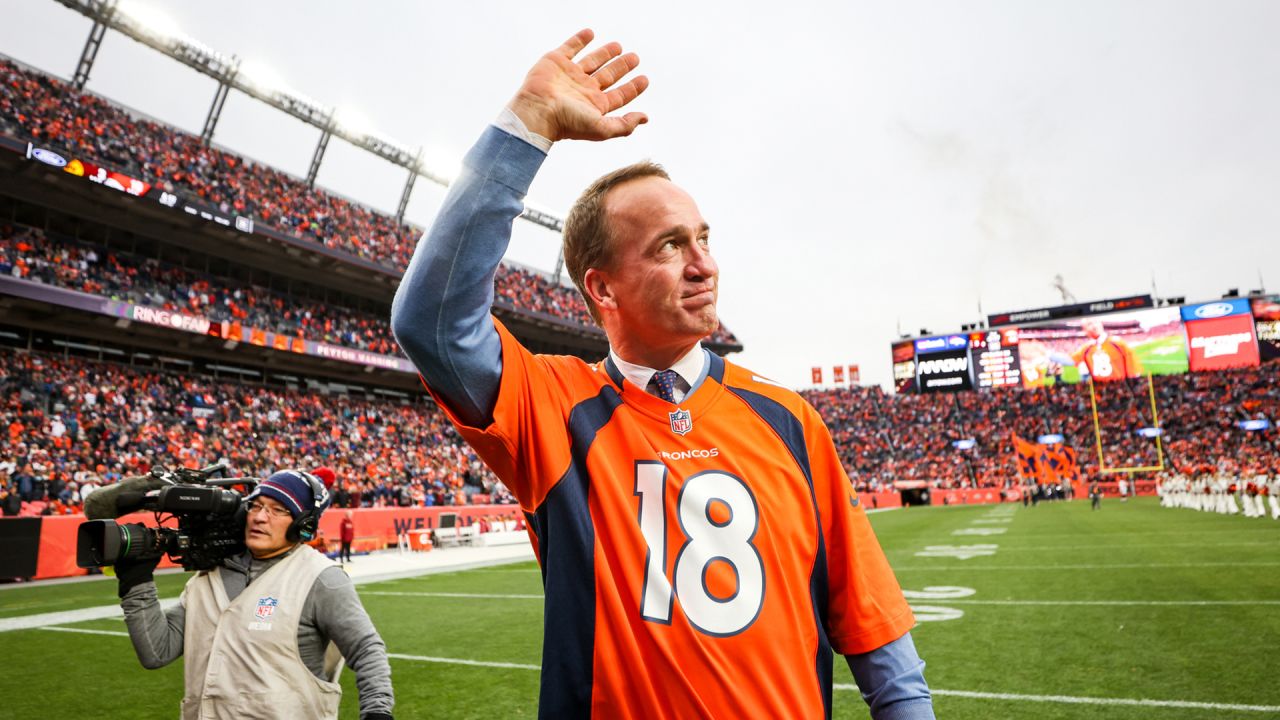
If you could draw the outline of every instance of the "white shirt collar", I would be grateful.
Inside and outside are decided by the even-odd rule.
[[[706,371],[708,361],[699,341],[692,349],[673,364],[670,369],[675,371],[683,382],[682,392],[687,393]],[[614,364],[627,380],[646,392],[653,375],[659,370],[631,363],[620,358],[611,347],[610,356]]]

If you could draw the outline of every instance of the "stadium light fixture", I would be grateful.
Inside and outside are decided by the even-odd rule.
[[[117,12],[122,12],[149,32],[167,39],[186,39],[177,23],[169,16],[152,5],[140,3],[135,0],[129,0],[121,3],[117,6]]]
[[[247,60],[241,64],[238,72],[239,76],[263,92],[273,92],[282,91],[285,87],[283,80],[273,69],[257,61]]]
[[[461,162],[456,155],[445,150],[433,148],[429,145],[423,149],[422,160],[419,164],[419,172],[423,172],[429,168],[431,173],[451,184],[460,175],[462,168]],[[526,208],[530,204],[526,203]]]
[[[334,109],[334,122],[339,126],[352,134],[373,137],[377,135],[373,128],[372,120],[358,110],[349,106],[340,106]]]

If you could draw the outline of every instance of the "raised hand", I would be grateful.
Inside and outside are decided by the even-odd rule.
[[[583,29],[561,46],[543,56],[528,73],[521,87],[508,106],[525,124],[529,130],[553,141],[564,139],[602,140],[631,134],[638,125],[647,122],[647,116],[639,112],[630,112],[617,117],[608,114],[630,103],[648,87],[648,79],[642,75],[621,82],[640,62],[635,53],[622,54],[620,43],[611,42],[592,51],[576,62],[573,58],[583,51],[595,36],[591,29]]]

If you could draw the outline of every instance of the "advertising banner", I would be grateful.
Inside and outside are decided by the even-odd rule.
[[[1031,323],[1099,314],[1154,307],[1155,304],[1151,295],[1141,295],[1083,303],[993,314],[988,316],[988,325],[992,327],[1014,324]]]
[[[983,389],[1020,386],[1021,382],[1020,358],[1018,352],[1019,329],[1011,327],[974,333],[969,336],[970,354],[976,388]]]
[[[919,391],[923,393],[967,391],[973,388],[968,348],[962,349],[932,353],[919,359],[916,365],[916,383]]]
[[[1185,336],[1179,310],[1175,308],[1158,308],[1019,327],[1018,345],[1023,385],[1029,388],[1062,382],[1075,383],[1092,376],[1095,381],[1109,381],[1153,375],[1186,373],[1189,367]]]
[[[1259,362],[1259,351],[1253,328],[1253,318],[1249,315],[1228,315],[1214,319],[1196,320],[1186,323],[1189,351],[1189,362],[1191,371],[1204,371],[1257,366]]]
[[[860,382],[860,368],[858,364],[847,365],[849,383],[856,384]]]
[[[968,349],[968,337],[964,335],[947,335],[915,339],[915,354],[918,356],[933,353]]]
[[[910,341],[895,343],[892,347],[892,367],[895,391],[899,393],[907,393],[916,392],[916,385],[914,344]]]
[[[833,366],[833,382],[837,384],[842,384],[845,382],[844,365]]]
[[[216,323],[206,318],[109,299],[81,292],[0,275],[0,295],[10,295],[180,331],[238,340],[244,336],[244,328],[238,324]],[[354,364],[412,373],[417,370],[407,358],[384,355],[351,348],[337,346],[288,335],[278,334],[250,327],[248,331],[248,341],[255,345]]]
[[[1251,306],[1259,348],[1260,360],[1265,361],[1280,360],[1280,296],[1272,296],[1252,299]]]
[[[89,161],[65,156],[53,150],[27,143],[27,158],[60,169],[65,172],[131,195],[155,200],[160,204],[226,227],[232,227],[246,233],[254,233],[254,224],[252,218],[225,212],[203,202],[188,200],[173,192],[165,191],[149,183],[120,172],[103,167]]]
[[[1251,311],[1249,300],[1242,298],[1233,298],[1218,301],[1182,306],[1180,310],[1183,321],[1188,322],[1212,319],[1234,315],[1250,315]]]

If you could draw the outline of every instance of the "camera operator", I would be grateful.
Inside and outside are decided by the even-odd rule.
[[[337,718],[342,687],[337,682],[343,659],[355,672],[362,720],[390,718],[394,700],[385,645],[370,620],[344,570],[303,542],[314,535],[320,515],[329,503],[329,493],[315,476],[294,469],[274,473],[246,498],[245,552],[228,558],[211,571],[199,572],[188,581],[178,604],[163,612],[152,575],[159,558],[116,563],[125,622],[142,666],[155,670],[185,655],[185,685],[182,718]]]

